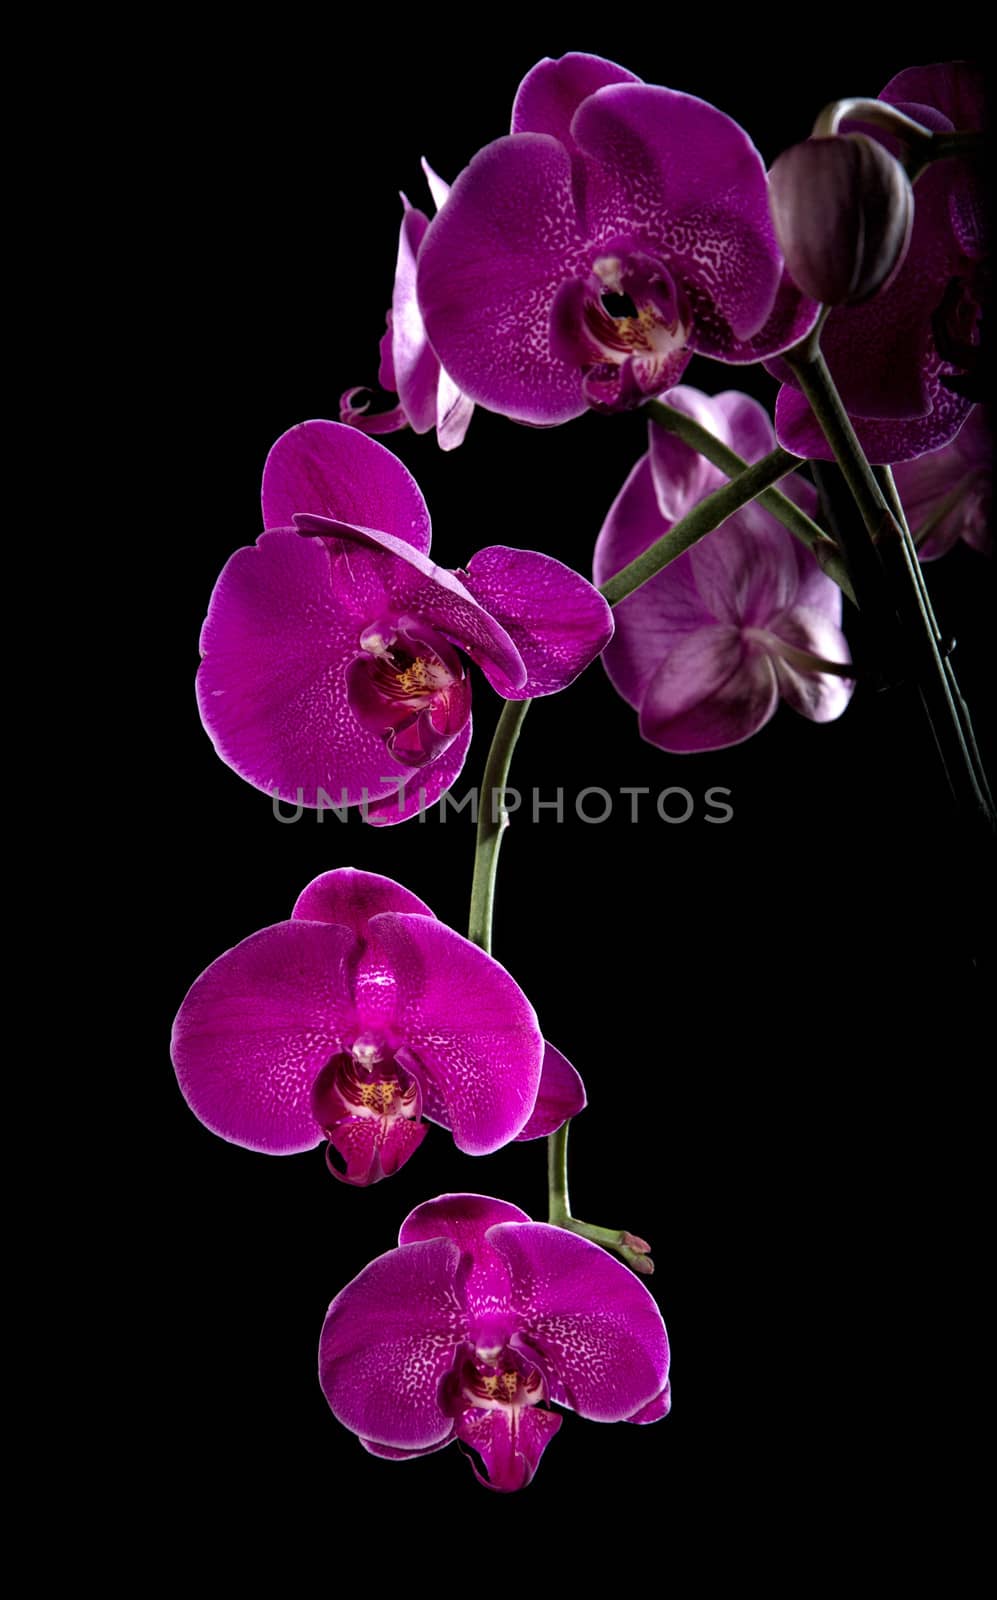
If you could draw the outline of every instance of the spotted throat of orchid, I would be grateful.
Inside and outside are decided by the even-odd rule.
[[[316,878],[300,895],[288,921],[263,929],[217,959],[193,984],[173,1026],[173,1058],[181,1090],[194,1113],[209,1129],[233,1143],[271,1154],[299,1153],[325,1141],[329,1171],[350,1185],[367,1186],[395,1173],[419,1147],[427,1132],[422,1116],[452,1131],[457,1147],[471,1154],[487,1154],[512,1140],[544,1137],[585,1106],[584,1088],[574,1068],[541,1038],[533,1008],[509,974],[484,952],[438,921],[421,899],[388,878],[343,868]]]
[[[401,1226],[398,1247],[370,1263],[330,1304],[320,1343],[320,1382],[332,1412],[372,1454],[395,1461],[431,1453],[455,1441],[472,1453],[472,1468],[481,1482],[503,1493],[518,1490],[531,1481],[543,1452],[560,1428],[563,1419],[549,1407],[554,1403],[595,1421],[649,1423],[666,1416],[670,1407],[668,1342],[660,1311],[639,1280],[595,1245],[563,1229],[533,1222],[519,1208],[500,1200],[467,1194],[442,1196],[417,1207]]]
[[[255,786],[301,806],[361,806],[372,824],[398,823],[432,804],[450,787],[463,766],[471,735],[471,692],[466,660],[475,661],[500,695],[511,700],[549,694],[564,688],[597,656],[613,633],[612,611],[591,584],[560,562],[537,552],[493,546],[477,552],[462,571],[447,571],[429,560],[430,518],[419,488],[401,462],[375,440],[339,423],[313,420],[288,431],[271,449],[262,481],[265,531],[256,546],[235,552],[217,582],[202,635],[197,697],[203,722],[223,760]]]

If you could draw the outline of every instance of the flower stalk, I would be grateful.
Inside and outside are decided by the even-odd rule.
[[[915,680],[954,799],[972,820],[994,827],[993,809],[971,729],[951,663],[944,659],[939,648],[941,638],[904,519],[896,515],[862,449],[819,347],[818,330],[783,357],[795,376],[840,467],[865,529],[850,531],[843,525],[840,536],[860,607],[867,612],[880,637],[888,670],[905,669]]]

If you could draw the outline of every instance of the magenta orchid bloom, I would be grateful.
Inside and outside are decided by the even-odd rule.
[[[950,445],[895,467],[894,477],[921,561],[931,561],[945,554],[961,539],[984,555],[992,551],[991,515],[992,506],[993,436],[984,406],[976,406]]]
[[[822,723],[842,715],[854,684],[833,669],[848,662],[848,649],[841,631],[841,590],[821,572],[811,553],[756,503],[750,503],[616,606],[616,636],[603,657],[608,675],[623,698],[639,712],[642,737],[666,751],[682,753],[722,748],[745,740],[769,722],[781,697],[807,718]],[[632,471],[600,531],[595,557],[596,582],[604,582],[631,561],[725,478],[701,456],[653,423],[649,425],[650,449]],[[771,423],[758,402],[733,390],[711,399],[689,388],[678,388],[666,397],[670,405],[688,413],[749,462],[759,459],[773,448]],[[816,505],[814,489],[795,480],[786,489],[809,513]]]
[[[956,435],[973,406],[980,358],[980,327],[987,269],[982,196],[968,163],[948,158],[931,165],[916,182],[913,228],[906,258],[887,288],[863,305],[837,307],[828,315],[820,345],[867,456],[875,463],[902,462],[941,448]],[[980,70],[967,63],[908,69],[892,79],[879,97],[933,130],[979,130],[983,121],[983,91]],[[776,362],[771,369],[785,382],[776,406],[776,432],[781,445],[810,459],[832,459],[832,453],[790,371]],[[886,143],[886,136],[870,127],[868,133]]]
[[[435,427],[439,446],[446,451],[462,444],[474,407],[442,368],[429,343],[416,295],[416,258],[430,219],[421,211],[412,207],[403,193],[403,211],[391,308],[387,315],[387,330],[381,341],[378,382],[385,391],[398,394],[398,403],[392,410],[370,413],[370,391],[354,387],[343,394],[340,401],[340,421],[377,436],[409,426],[419,435]],[[437,212],[447,200],[449,187],[423,160],[422,164]]]
[[[655,1300],[629,1270],[588,1241],[565,1230],[534,1222],[514,1205],[479,1195],[446,1195],[417,1207],[401,1225],[399,1246],[371,1262],[331,1303],[320,1342],[320,1384],[333,1413],[375,1455],[397,1460],[430,1453],[457,1439],[479,1457],[486,1475],[473,1466],[478,1480],[499,1491],[512,1492],[530,1483],[543,1451],[563,1420],[546,1406],[554,1402],[594,1421],[650,1423],[666,1415],[670,1406],[668,1340]]]
[[[613,632],[612,612],[591,584],[561,563],[540,553],[493,545],[475,554],[464,571],[447,571],[429,560],[430,518],[418,486],[401,462],[375,440],[336,422],[312,421],[289,430],[272,447],[263,476],[264,533],[255,546],[236,551],[215,586],[201,638],[198,697],[202,720],[221,758],[254,786],[303,806],[361,804],[368,821],[380,825],[404,820],[436,801],[460,773],[471,738],[470,681],[461,653],[477,663],[499,694],[512,700],[553,693],[567,686],[601,651]]]
[[[431,342],[447,371],[471,399],[520,421],[541,425],[565,422],[590,407],[631,407],[675,384],[695,350],[728,361],[754,361],[794,343],[812,324],[818,311],[787,284],[769,215],[764,164],[745,132],[727,116],[695,97],[642,83],[625,69],[595,56],[571,54],[539,63],[522,81],[515,100],[511,134],[485,147],[457,179],[445,207],[428,228],[418,259],[418,298]]]
[[[533,1009],[510,975],[489,956],[437,920],[424,903],[397,883],[370,873],[341,868],[318,877],[302,892],[288,921],[263,929],[220,957],[194,982],[176,1019],[172,1054],[181,1090],[195,1115],[213,1132],[243,1147],[272,1154],[298,1154],[326,1139],[329,1170],[346,1183],[365,1187],[398,1170],[420,1145],[427,1131],[421,1115],[451,1131],[459,1150],[484,1155],[517,1138],[531,1139],[552,1131],[586,1104],[582,1080],[566,1060],[542,1041]]]

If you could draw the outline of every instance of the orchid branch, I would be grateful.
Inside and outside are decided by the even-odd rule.
[[[792,370],[841,469],[864,526],[854,534],[841,530],[847,560],[860,606],[880,621],[887,651],[908,662],[917,685],[954,798],[972,818],[994,826],[994,815],[970,727],[968,737],[963,721],[969,722],[951,664],[944,660],[939,649],[940,634],[921,575],[909,531],[888,503],[863,451],[819,347],[819,337],[811,335],[782,357]]]

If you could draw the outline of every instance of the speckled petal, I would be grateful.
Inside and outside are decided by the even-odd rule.
[[[589,1241],[561,1229],[538,1223],[496,1225],[488,1235],[493,1246],[507,1261],[522,1322],[521,1344],[538,1352],[552,1381],[549,1398],[597,1422],[625,1420],[659,1395],[668,1374],[669,1348],[662,1316],[654,1300],[632,1272]]]
[[[540,424],[561,423],[586,410],[576,367],[550,349],[549,317],[556,293],[567,277],[588,267],[586,244],[579,232],[572,196],[570,156],[562,144],[544,134],[517,134],[499,140],[481,150],[455,181],[445,207],[432,222],[420,254],[418,277],[419,301],[431,342],[450,376],[470,399],[519,420]]]
[[[434,804],[450,789],[463,767],[472,738],[472,722],[470,716],[464,727],[440,757],[415,771],[407,769],[400,782],[388,795],[371,803],[364,809],[367,822],[374,826],[390,825],[410,819]]]
[[[208,1128],[231,1142],[270,1153],[289,1154],[309,1149],[319,1142],[323,1133],[312,1111],[311,1092],[315,1078],[337,1049],[353,1014],[345,961],[355,941],[349,929],[288,921],[258,932],[217,959],[195,982],[183,1003],[174,1025],[172,1052],[180,1087],[191,1109]]]
[[[862,447],[871,463],[877,465],[909,461],[946,445],[956,436],[973,407],[973,401],[944,387],[938,379],[940,373],[953,370],[947,366],[940,366],[936,358],[933,364],[936,376],[930,380],[931,407],[928,414],[905,420],[879,421],[852,414],[852,422]],[[833,454],[803,395],[787,384],[780,391],[776,402],[775,421],[777,438],[782,447],[809,460],[833,460]]]
[[[727,626],[706,627],[679,643],[659,666],[647,688],[640,711],[641,735],[659,748],[676,753],[718,749],[742,742],[761,729],[774,713],[778,700],[777,674],[766,655],[749,651],[742,642],[739,628]]]
[[[342,554],[331,553],[323,541],[303,539],[291,529],[265,533],[254,547],[238,550],[225,566],[213,593],[201,638],[202,662],[196,683],[201,717],[220,757],[253,786],[297,804],[342,806],[393,793],[394,783],[381,780],[394,766],[402,777],[406,771],[388,755],[382,740],[364,728],[348,703],[346,670],[359,653],[359,635],[365,623],[376,617],[385,592],[360,592],[354,609]],[[378,573],[367,573],[377,591]]]
[[[582,53],[569,53],[557,59],[545,58],[529,71],[520,84],[513,106],[511,133],[543,133],[557,138],[570,150],[575,149],[571,129],[572,119],[581,102],[599,89],[613,83],[641,82],[633,73],[603,58]]]
[[[614,633],[611,608],[587,580],[557,560],[537,552],[493,546],[478,552],[469,562],[465,578],[466,587],[512,638],[529,674],[525,682],[515,686],[483,660],[482,667],[496,691],[508,698],[521,699],[554,693],[566,687],[599,654]]]
[[[385,910],[434,916],[429,907],[404,887],[390,879],[370,872],[351,868],[341,868],[324,873],[313,879],[299,895],[292,912],[292,919],[314,921],[345,926],[358,938],[365,938],[369,919]]]
[[[430,1450],[451,1438],[453,1424],[438,1402],[439,1386],[453,1364],[462,1328],[462,1312],[455,1292],[459,1250],[450,1239],[436,1239],[403,1246],[374,1260],[339,1294],[329,1307],[320,1342],[320,1383],[335,1417],[367,1443],[405,1452]]]
[[[264,525],[267,529],[290,526],[296,513],[314,513],[348,523],[381,529],[424,553],[431,547],[431,524],[425,501],[413,477],[395,455],[357,429],[336,422],[317,420],[299,424],[282,435],[272,447],[264,467],[262,499]]]
[[[452,1430],[446,1437],[437,1443],[422,1449],[413,1449],[409,1450],[394,1448],[361,1438],[359,1442],[368,1453],[382,1459],[401,1461],[418,1458],[439,1451],[451,1443],[456,1436]]]
[[[559,1051],[546,1042],[542,1067],[541,1082],[533,1112],[517,1139],[523,1141],[544,1137],[560,1128],[566,1120],[575,1116],[585,1107],[587,1100],[583,1081],[576,1070]]]
[[[587,157],[586,219],[591,238],[631,233],[667,265],[692,299],[695,317],[689,344],[704,354],[721,354],[729,338],[745,339],[761,330],[773,308],[783,268],[768,209],[766,176],[761,158],[745,131],[718,109],[693,96],[646,84],[621,84],[605,88],[581,103],[572,126],[573,136]]]
[[[426,1115],[436,1121],[438,1107],[460,1150],[476,1155],[490,1153],[517,1136],[533,1110],[540,1081],[543,1042],[533,1009],[510,975],[490,957],[449,928],[429,918],[385,913],[367,925],[372,949],[389,964],[397,982],[399,1001],[394,1024],[419,1066]]]
[[[803,294],[783,267],[774,305],[761,329],[747,339],[740,340],[719,327],[715,330],[713,355],[719,360],[733,365],[751,364],[774,357],[798,343],[812,330],[820,313],[820,304]]]

